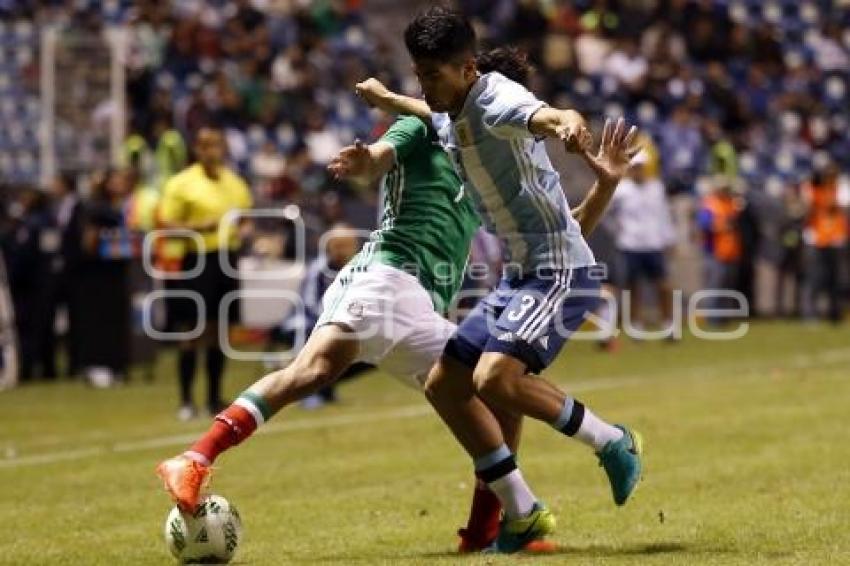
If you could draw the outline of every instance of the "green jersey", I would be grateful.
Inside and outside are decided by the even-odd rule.
[[[373,232],[357,258],[353,260],[354,266],[380,262],[415,275],[426,290],[430,291],[436,310],[446,310],[461,286],[471,240],[479,224],[479,219],[471,203],[464,193],[462,184],[448,156],[441,147],[435,131],[418,118],[406,116],[398,119],[380,139],[388,143],[395,149],[395,164],[382,181],[382,209],[379,228]]]

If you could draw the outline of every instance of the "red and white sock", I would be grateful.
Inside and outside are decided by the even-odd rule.
[[[247,438],[272,415],[267,403],[261,396],[251,391],[244,391],[236,401],[216,416],[211,428],[182,455],[209,467],[221,453],[240,443]]]

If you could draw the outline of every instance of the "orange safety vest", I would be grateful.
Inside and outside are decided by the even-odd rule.
[[[735,262],[741,260],[742,250],[742,245],[740,233],[737,224],[737,219],[740,213],[740,205],[735,198],[718,195],[709,195],[704,202],[704,206],[711,214],[712,221],[710,228],[711,247],[714,257],[718,260],[724,262]]]
[[[846,243],[848,236],[848,224],[847,217],[838,205],[837,198],[837,186],[834,182],[826,185],[807,184],[803,186],[803,190],[810,204],[810,208],[806,224],[806,231],[807,241],[812,245],[820,248],[841,246]]]

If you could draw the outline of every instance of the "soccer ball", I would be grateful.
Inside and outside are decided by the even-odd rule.
[[[232,558],[240,541],[242,527],[240,517],[235,507],[224,498],[218,495],[210,495],[203,498],[194,514],[183,512],[176,506],[169,512],[165,525],[165,539],[170,552],[182,563],[221,564],[228,563]]]

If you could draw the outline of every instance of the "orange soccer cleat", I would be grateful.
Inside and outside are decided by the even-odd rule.
[[[196,461],[181,455],[161,462],[156,469],[156,473],[163,481],[166,489],[179,508],[188,512],[194,512],[198,505],[200,498],[200,493],[207,483],[210,473],[210,468]]]

